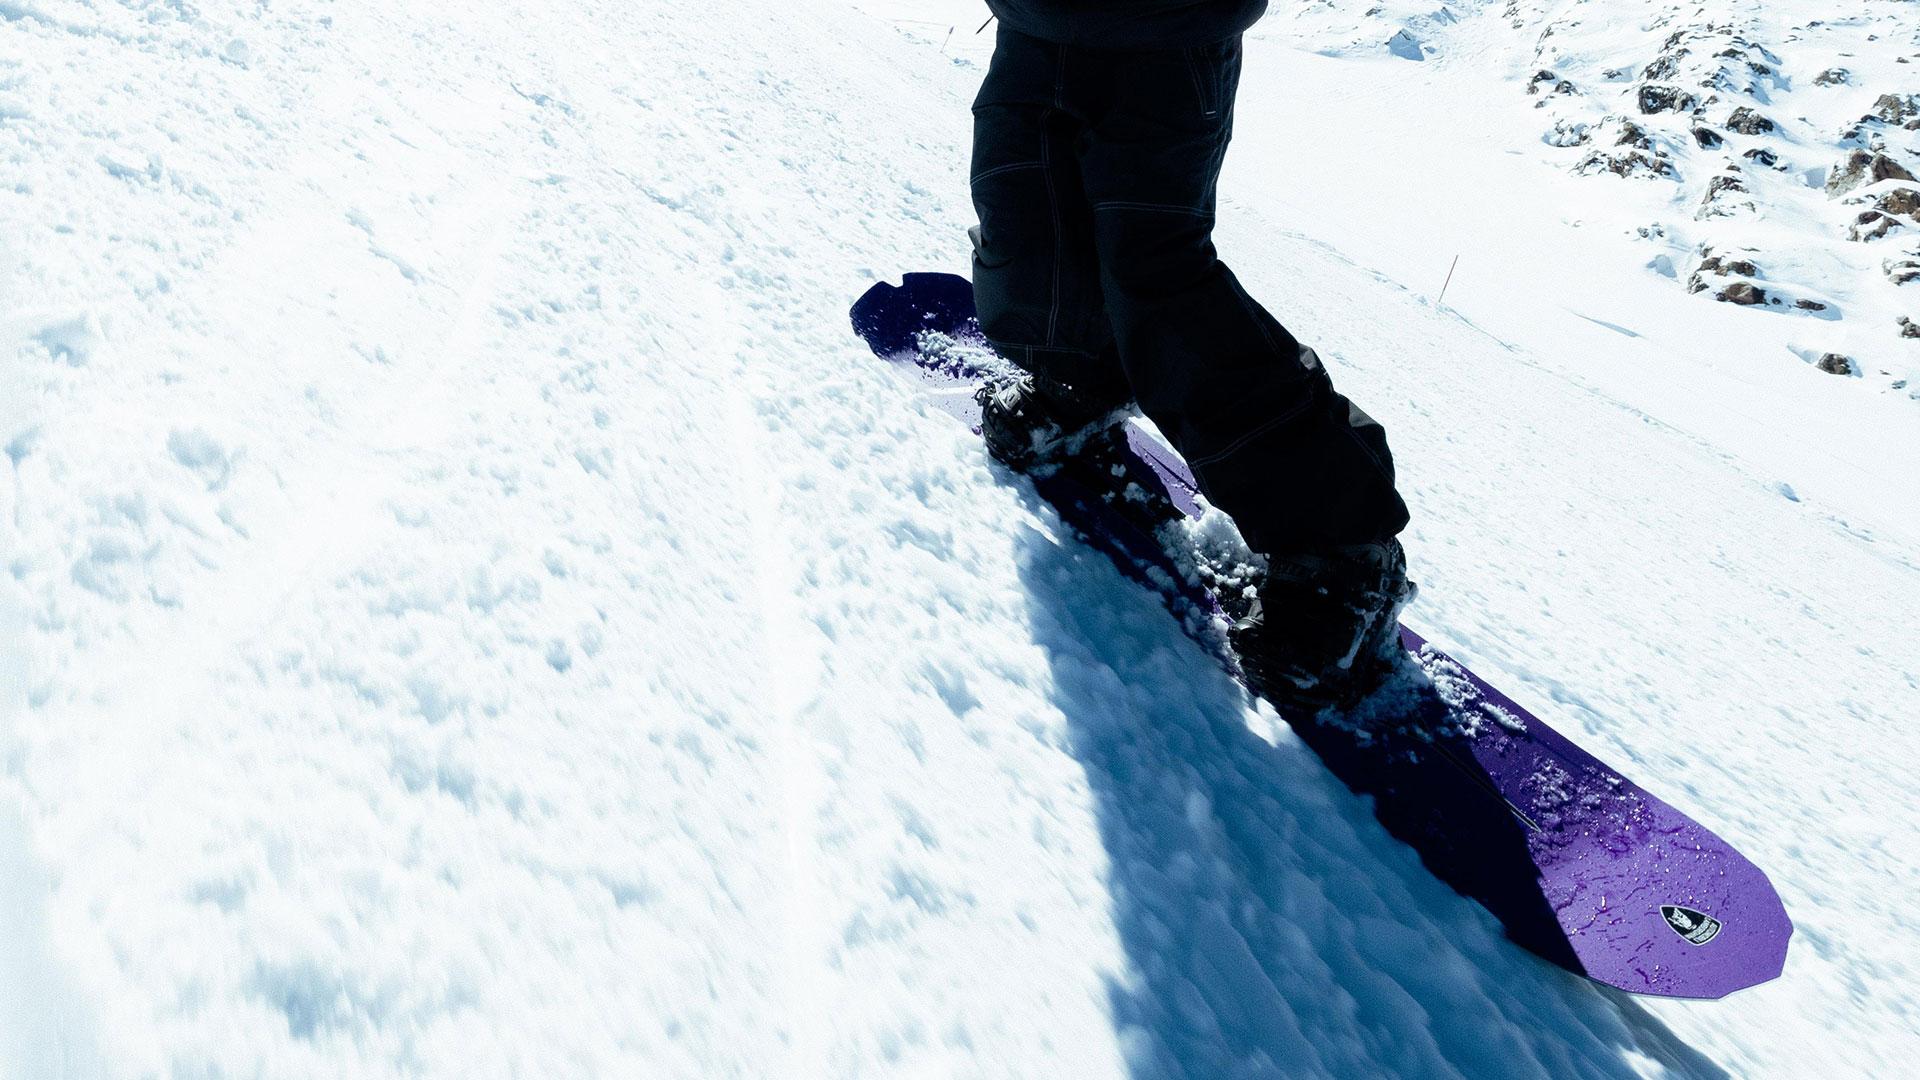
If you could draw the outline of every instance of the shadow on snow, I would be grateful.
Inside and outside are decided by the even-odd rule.
[[[1071,539],[1059,543],[1031,528],[1020,530],[1017,553],[1035,638],[1050,656],[1053,702],[1068,719],[1073,752],[1086,770],[1110,864],[1113,917],[1132,969],[1108,988],[1115,1022],[1136,1079],[1396,1075],[1640,1077],[1653,1062],[1680,1077],[1718,1078],[1728,1075],[1627,995],[1588,983],[1505,941],[1497,920],[1435,879],[1291,731],[1263,709],[1274,729],[1266,738],[1248,723],[1248,696],[1171,618],[1156,597],[1126,579],[1105,556]],[[1056,530],[1063,528],[1051,508],[1022,481],[1029,510]]]

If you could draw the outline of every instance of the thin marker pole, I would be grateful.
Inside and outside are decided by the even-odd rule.
[[[1444,303],[1444,296],[1459,260],[1459,256],[1457,253],[1450,267],[1439,296],[1436,300],[1436,309]]]

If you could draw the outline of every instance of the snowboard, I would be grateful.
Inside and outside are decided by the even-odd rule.
[[[1372,797],[1376,815],[1389,832],[1415,849],[1435,876],[1492,911],[1516,942],[1575,973],[1631,993],[1683,998],[1718,998],[1780,975],[1793,926],[1766,875],[1720,837],[1610,768],[1403,624],[1400,639],[1417,667],[1348,713],[1282,717],[1351,790]],[[1245,681],[1221,631],[1235,604],[1239,581],[1214,573],[1164,525],[1203,514],[1201,494],[1183,461],[1141,425],[1129,423],[1124,461],[1090,476],[1066,467],[1033,480],[1037,491],[1086,542],[1108,555],[1122,572],[1157,592],[1181,623],[1232,675]],[[852,306],[852,326],[874,353],[913,379],[935,406],[978,431],[977,389],[1002,362],[979,335],[970,281],[947,273],[907,273],[900,285],[878,282]]]

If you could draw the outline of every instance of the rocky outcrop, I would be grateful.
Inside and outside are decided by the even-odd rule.
[[[1897,95],[1893,94],[1882,94],[1863,120],[1877,119],[1886,124],[1902,126],[1907,130],[1920,130],[1920,94]]]
[[[1543,69],[1537,72],[1527,85],[1526,92],[1530,95],[1543,95],[1543,100],[1536,103],[1536,108],[1544,107],[1549,103],[1546,99],[1558,96],[1576,95],[1580,92],[1577,86],[1569,80],[1561,78],[1551,71]]]
[[[1572,6],[1536,3],[1538,37],[1523,88],[1543,115],[1543,143],[1568,149],[1563,160],[1575,173],[1687,182],[1695,199],[1693,212],[1637,229],[1652,250],[1644,264],[1690,291],[1729,304],[1830,321],[1862,319],[1878,325],[1905,310],[1900,333],[1920,339],[1920,315],[1894,291],[1920,285],[1920,179],[1920,95],[1893,81],[1916,69],[1873,67],[1857,73],[1831,57],[1872,56],[1870,42],[1890,43],[1886,26],[1821,29],[1821,64],[1802,70],[1762,44],[1771,34],[1794,46],[1794,57],[1807,56],[1810,22],[1752,7],[1655,3],[1634,31],[1600,17],[1604,4],[1585,0]],[[1863,350],[1832,354],[1822,370],[1851,375],[1873,372],[1895,378]],[[1880,246],[1863,250],[1831,246],[1840,236]],[[1746,245],[1763,237],[1769,257],[1756,256]],[[1698,252],[1691,271],[1683,264],[1688,249]],[[1509,5],[1517,28],[1521,7]]]
[[[1828,172],[1825,188],[1830,197],[1837,197],[1860,187],[1888,179],[1915,180],[1914,175],[1904,166],[1886,153],[1862,149],[1852,151]]]
[[[1900,229],[1915,227],[1920,216],[1920,189],[1909,187],[1894,187],[1846,200],[1850,203],[1865,206],[1848,226],[1848,239],[1860,242],[1879,240]]]
[[[1692,113],[1699,102],[1692,94],[1673,86],[1648,84],[1640,87],[1636,96],[1639,112],[1649,115],[1669,112],[1680,113]]]
[[[1670,177],[1674,172],[1670,159],[1639,124],[1622,117],[1615,117],[1607,126],[1614,135],[1610,145],[1599,139],[1593,140],[1602,143],[1603,148],[1593,150],[1575,166],[1575,172],[1584,175],[1600,172],[1607,172],[1621,176],[1641,176]]]
[[[1742,106],[1735,109],[1727,121],[1725,126],[1730,130],[1747,135],[1761,135],[1777,130],[1774,122],[1751,107]]]
[[[1695,216],[1697,220],[1719,217],[1726,217],[1754,210],[1753,200],[1747,197],[1749,189],[1738,166],[1729,163],[1723,172],[1709,180],[1702,202]]]
[[[1713,290],[1715,300],[1746,306],[1765,304],[1769,299],[1765,291],[1749,279],[1761,277],[1759,269],[1751,259],[1717,254],[1708,249],[1702,251],[1702,259],[1687,282],[1688,292],[1697,293]]]
[[[1817,369],[1827,373],[1846,376],[1858,374],[1856,366],[1852,358],[1842,354],[1828,352],[1823,355],[1816,364]]]
[[[1722,276],[1733,274],[1748,277],[1759,277],[1759,271],[1755,263],[1748,259],[1730,258],[1703,252],[1704,257],[1696,269],[1694,276],[1689,285],[1689,292],[1699,292],[1707,287],[1702,278],[1702,274],[1712,274]]]

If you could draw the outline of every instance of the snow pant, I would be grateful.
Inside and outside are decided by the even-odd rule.
[[[973,105],[974,141],[969,183],[979,222],[974,230],[973,281],[982,332],[998,351],[1042,380],[1116,407],[1135,402],[1190,464],[1207,499],[1232,517],[1253,550],[1272,555],[1386,540],[1405,528],[1409,514],[1394,485],[1391,456],[1383,428],[1336,391],[1318,357],[1251,298],[1217,256],[1212,240],[1217,182],[1230,135],[1242,53],[1239,36],[1209,46],[1145,51],[1094,50],[1051,43],[1001,27],[990,67]]]

